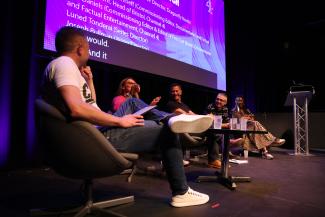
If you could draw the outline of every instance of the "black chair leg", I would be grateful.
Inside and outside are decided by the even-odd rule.
[[[87,198],[87,201],[83,207],[73,208],[75,209],[63,210],[47,210],[35,209],[30,211],[30,215],[33,216],[47,216],[60,215],[72,213],[77,213],[73,216],[76,217],[82,217],[93,212],[97,212],[104,213],[109,216],[125,217],[125,216],[114,212],[109,210],[105,210],[105,208],[121,205],[129,203],[134,202],[134,196],[130,196],[114,199],[93,203],[92,194],[93,193],[92,188],[92,180],[85,180],[85,183],[84,192]]]

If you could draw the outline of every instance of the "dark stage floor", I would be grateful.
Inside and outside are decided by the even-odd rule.
[[[256,157],[249,157],[249,164],[231,164],[230,174],[237,175],[252,176],[252,183],[238,183],[236,191],[232,191],[217,183],[196,183],[195,178],[199,175],[213,175],[215,170],[198,165],[192,165],[186,169],[190,187],[210,195],[210,200],[208,204],[194,207],[182,208],[172,208],[168,203],[170,195],[168,184],[164,177],[136,175],[131,183],[126,183],[126,174],[97,180],[94,186],[96,199],[131,195],[135,195],[135,203],[112,208],[118,212],[128,216],[173,217],[177,216],[196,217],[201,216],[208,217],[217,216],[274,217],[316,217],[325,216],[325,154],[317,153],[313,156],[306,157],[300,156],[289,156],[286,150],[277,149],[274,153],[275,160],[266,160]],[[82,196],[80,189],[81,182],[64,178],[57,175],[51,170],[46,168],[36,168],[28,170],[11,171],[0,176],[0,215],[4,217],[29,216],[29,209],[45,207],[60,207],[80,204]]]

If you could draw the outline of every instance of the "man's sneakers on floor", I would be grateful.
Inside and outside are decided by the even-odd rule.
[[[207,115],[190,115],[182,114],[180,115],[174,116],[169,119],[168,122],[170,129],[175,133],[200,133],[205,131],[212,125],[213,119],[211,116]]]
[[[279,146],[283,145],[286,141],[287,140],[283,139],[276,138],[272,144],[270,145],[273,146]]]
[[[182,207],[198,205],[204,204],[208,202],[209,200],[209,196],[206,194],[205,194],[195,191],[190,188],[189,188],[187,192],[185,194],[181,195],[177,195],[173,196],[171,201],[170,204],[174,207]]]
[[[208,162],[207,166],[210,168],[220,169],[221,167],[221,161],[219,160],[215,160],[211,162]]]

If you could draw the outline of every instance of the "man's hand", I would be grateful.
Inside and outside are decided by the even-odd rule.
[[[87,82],[93,79],[92,71],[91,70],[90,66],[82,66],[80,70],[81,71],[81,75],[84,77]]]
[[[158,104],[161,98],[161,96],[157,96],[159,97],[156,97],[151,101],[150,105],[152,106]]]
[[[134,89],[134,92],[140,93],[141,89],[140,85],[139,84],[135,84],[131,87]]]
[[[130,115],[126,115],[122,117],[121,116],[121,120],[119,124],[120,124],[120,127],[127,128],[137,126],[144,126],[144,121],[143,116],[139,115],[135,115],[131,114]]]
[[[230,123],[223,123],[222,125],[222,129],[230,129]]]

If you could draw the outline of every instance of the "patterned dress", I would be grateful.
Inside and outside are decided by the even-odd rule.
[[[248,150],[252,150],[257,149],[259,150],[267,147],[273,143],[276,139],[276,137],[269,132],[266,134],[250,134],[246,136],[246,135],[243,136],[244,142],[243,147]],[[232,109],[232,117],[236,118],[249,117],[252,119],[247,121],[247,128],[248,130],[261,131],[267,131],[263,125],[258,121],[254,119],[253,114],[248,110],[250,109],[239,109],[239,111],[236,109]]]

